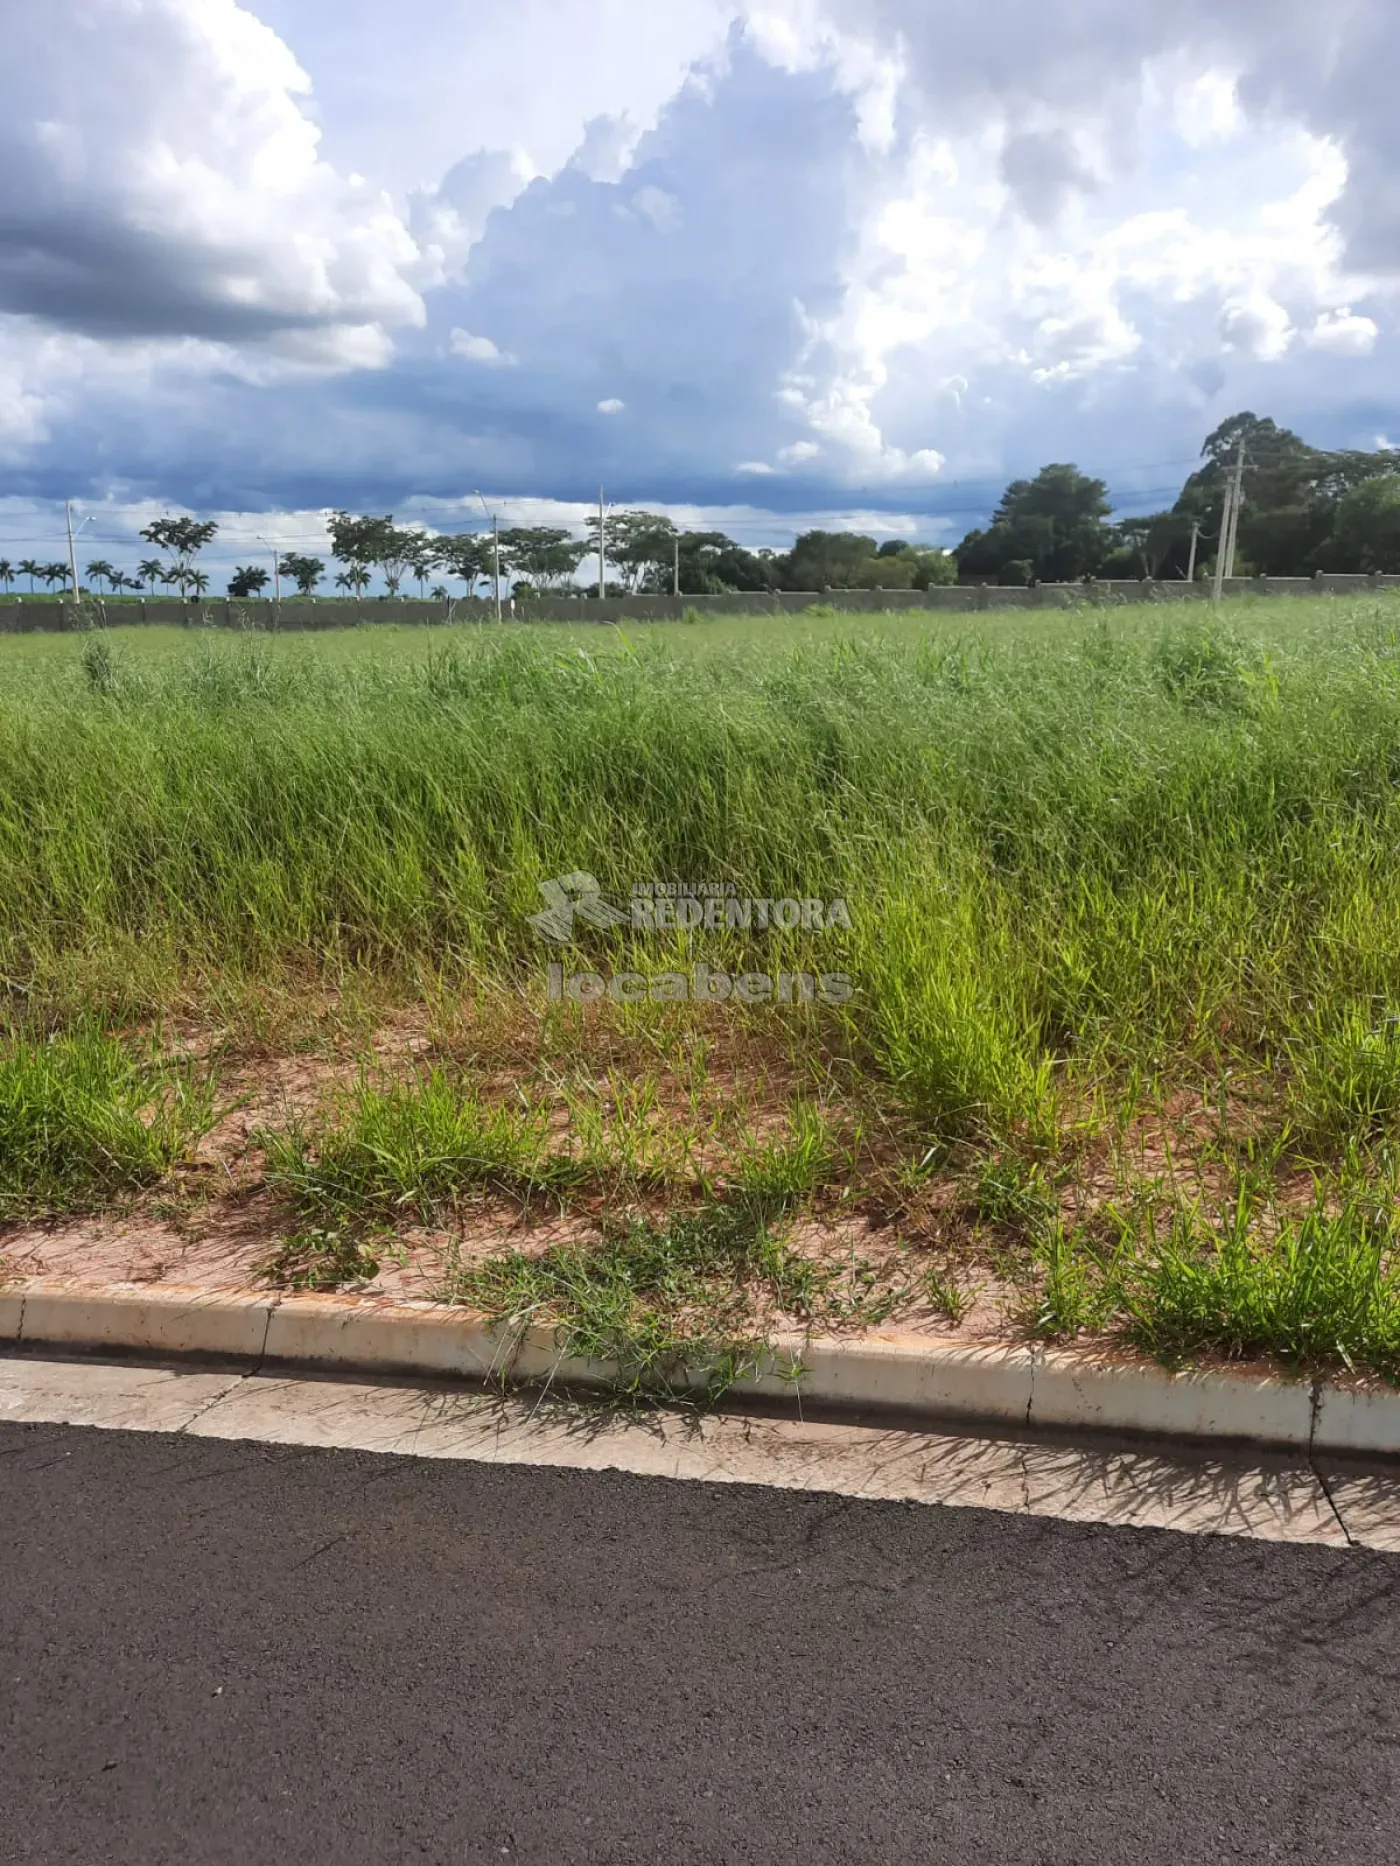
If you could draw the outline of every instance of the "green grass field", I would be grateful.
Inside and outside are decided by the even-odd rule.
[[[1400,1293],[1393,1248],[1400,1094],[1400,598],[1049,614],[747,620],[633,627],[388,628],[272,638],[135,629],[0,641],[0,970],[11,1049],[94,1027],[136,1051],[202,1032],[212,1071],[313,1052],[359,1059],[364,1079],[266,1139],[297,1262],[333,1281],[410,1212],[451,1229],[485,1188],[585,1211],[609,1275],[579,1278],[576,1261],[469,1276],[471,1300],[540,1307],[597,1342],[596,1286],[606,1286],[612,1340],[721,1343],[693,1323],[694,1279],[656,1294],[657,1251],[678,1213],[756,1211],[732,1264],[784,1314],[797,1300],[752,1239],[860,1215],[882,1251],[797,1306],[815,1320],[862,1320],[917,1300],[955,1317],[980,1283],[1001,1291],[1007,1327],[1053,1337],[1116,1332],[1169,1359],[1261,1352],[1400,1375]],[[589,871],[613,900],[648,881],[728,882],[744,897],[848,901],[850,930],[637,932],[576,922],[576,947],[561,954],[531,929],[542,881]],[[583,971],[848,974],[849,1003],[551,1004],[549,960]],[[390,1065],[375,1034],[406,1020],[424,1035],[412,1061]],[[651,1282],[619,1306],[616,1264],[631,1238]],[[46,1160],[68,1210],[103,1183]],[[41,1093],[16,1062],[0,1096]]]

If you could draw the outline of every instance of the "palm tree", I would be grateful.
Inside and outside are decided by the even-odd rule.
[[[19,574],[27,576],[30,581],[31,595],[35,589],[35,581],[42,573],[42,568],[33,558],[21,560],[18,566]]]
[[[62,563],[50,563],[39,568],[39,577],[52,589],[68,581],[70,574],[69,566]]]
[[[196,596],[202,598],[209,585],[209,575],[201,569],[195,568],[188,572],[188,583],[193,589]]]
[[[140,561],[138,568],[139,578],[144,580],[150,595],[154,595],[156,582],[165,580],[164,566],[161,560],[153,558]],[[137,587],[141,587],[138,581]]]
[[[113,566],[106,560],[92,560],[86,567],[86,573],[89,578],[103,585],[115,585],[116,573]]]
[[[9,560],[0,557],[0,586],[8,593],[14,577],[14,568]]]
[[[429,594],[433,600],[445,602],[449,600],[449,592],[445,585],[438,584],[433,586]]]

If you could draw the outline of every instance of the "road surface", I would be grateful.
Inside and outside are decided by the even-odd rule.
[[[1400,1861],[1400,1560],[1372,1551],[1198,1536],[759,1488],[33,1424],[0,1426],[0,1858],[8,1863],[395,1865],[399,1862],[911,1862]]]

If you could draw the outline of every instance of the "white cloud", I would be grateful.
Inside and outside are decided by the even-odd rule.
[[[7,107],[0,120],[0,307],[88,335],[114,339],[198,339],[288,349],[291,361],[357,365],[384,358],[383,331],[422,320],[422,302],[405,275],[417,258],[414,242],[384,194],[331,168],[318,154],[319,131],[301,106],[310,84],[285,43],[232,0],[10,0],[5,19]]]
[[[1367,0],[1328,11],[1303,0],[1088,0],[1048,7],[1023,0],[627,0],[521,0],[502,13],[439,0],[343,0],[332,19],[309,0],[12,0],[6,17],[10,110],[0,126],[0,452],[66,482],[105,470],[176,493],[221,474],[233,497],[264,485],[297,504],[324,498],[399,506],[408,487],[569,485],[583,468],[677,493],[771,479],[773,496],[906,502],[1073,453],[1098,466],[1176,452],[1246,402],[1297,426],[1311,407],[1340,440],[1400,421],[1400,396],[1370,374],[1400,283],[1400,121],[1389,100],[1400,13]],[[1364,416],[1340,405],[1339,381],[1367,400]]]
[[[684,221],[680,203],[675,196],[656,186],[647,186],[640,189],[630,200],[631,209],[647,221],[660,233],[669,234],[678,230]]]
[[[471,363],[490,368],[512,367],[517,365],[519,358],[508,352],[503,352],[492,339],[481,335],[475,335],[459,327],[454,327],[450,333],[448,346],[451,353]]]
[[[1262,289],[1244,295],[1228,298],[1221,308],[1219,326],[1223,342],[1228,348],[1264,361],[1277,361],[1286,353],[1294,334],[1288,311]]]
[[[419,279],[427,287],[462,275],[473,247],[480,240],[491,212],[514,202],[534,176],[530,160],[521,150],[480,150],[456,161],[436,187],[414,189],[409,196],[409,225],[419,248]]]
[[[1333,312],[1323,313],[1307,334],[1306,341],[1309,346],[1338,356],[1363,357],[1371,353],[1380,335],[1379,325],[1370,317],[1353,314],[1348,306]]]

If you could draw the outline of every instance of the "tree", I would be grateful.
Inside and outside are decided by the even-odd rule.
[[[405,534],[404,559],[407,570],[418,584],[420,601],[423,597],[428,578],[439,563],[439,539],[426,532],[410,532]]]
[[[951,554],[895,539],[880,545],[864,533],[815,531],[800,535],[790,552],[773,563],[776,587],[796,590],[847,589],[923,589],[956,581],[957,565]]]
[[[115,585],[114,581],[118,575],[113,566],[106,560],[98,559],[87,563],[86,574],[89,579],[103,585]]]
[[[335,579],[336,586],[348,591],[352,591],[357,595],[362,595],[371,580],[369,571],[364,565],[350,565],[345,572],[338,573]]]
[[[145,528],[139,534],[143,540],[166,552],[171,559],[171,574],[165,579],[178,587],[184,596],[191,587],[196,587],[196,577],[203,574],[195,571],[194,558],[217,535],[218,527],[215,521],[200,521],[187,517],[163,517]],[[208,579],[205,575],[203,585],[207,587]]]
[[[878,547],[874,538],[859,533],[812,530],[799,536],[781,563],[783,587],[795,590],[843,589],[857,587],[859,568],[875,559]]]
[[[605,526],[607,565],[617,572],[628,593],[636,593],[651,576],[669,578],[672,571],[677,530],[667,517],[640,510],[627,510],[608,515]],[[580,551],[579,562],[590,553],[597,557],[599,516],[592,514],[587,521],[587,541]]]
[[[39,568],[38,573],[40,579],[52,589],[68,582],[70,577],[70,568],[66,563],[52,562]]]
[[[375,566],[383,571],[390,596],[395,596],[417,548],[415,541],[421,534],[396,528],[391,515],[380,517],[358,517],[339,510],[332,515],[329,525],[334,557],[348,566],[368,570]]]
[[[1331,532],[1335,499],[1328,486],[1333,471],[1329,456],[1311,447],[1292,432],[1246,411],[1229,418],[1208,436],[1201,450],[1206,463],[1187,479],[1174,511],[1188,523],[1199,522],[1204,537],[1214,546],[1222,532],[1226,486],[1233,473],[1241,442],[1245,451],[1244,502],[1240,517],[1238,542],[1241,560],[1274,575],[1306,575],[1315,565],[1316,554]]]
[[[1369,478],[1356,485],[1338,501],[1330,544],[1339,566],[1364,572],[1400,573],[1400,477],[1392,473],[1385,476]]]
[[[572,581],[587,551],[587,545],[563,529],[544,527],[509,529],[500,536],[502,575],[520,576],[531,587],[554,588]]]
[[[140,562],[137,567],[139,578],[144,582],[149,594],[154,595],[157,581],[163,580],[164,566],[159,559],[149,558]]]
[[[229,597],[240,599],[247,599],[259,596],[266,587],[270,579],[268,570],[260,566],[237,566],[227,585]]]
[[[438,564],[442,568],[463,581],[466,586],[466,594],[470,596],[478,582],[492,575],[493,542],[489,535],[476,533],[459,533],[438,539]]]
[[[0,585],[7,594],[13,582],[15,572],[14,567],[8,559],[0,558]]]
[[[445,585],[437,584],[432,587],[429,593],[432,600],[447,603],[450,599],[450,594]]]
[[[1156,580],[1166,575],[1183,578],[1189,565],[1191,524],[1184,516],[1171,512],[1127,518],[1107,528],[1110,549],[1097,568],[1097,574],[1107,578],[1145,577]]]
[[[766,591],[779,587],[778,554],[768,550],[753,553],[721,532],[681,532],[679,539],[680,588],[683,594],[722,594],[734,591]],[[649,571],[644,587],[668,594],[672,588],[675,561],[669,558]]]
[[[1059,463],[1043,467],[1034,480],[1013,481],[1006,489],[987,530],[970,532],[956,551],[959,573],[965,577],[999,577],[1004,566],[1030,564],[1034,580],[1072,582],[1094,573],[1113,542],[1104,524],[1110,510],[1105,482],[1083,475],[1075,465]]]
[[[196,597],[202,598],[207,590],[210,581],[209,576],[206,572],[198,568],[191,568],[186,574],[186,584],[193,590]]]
[[[42,575],[42,568],[33,558],[27,558],[18,564],[18,573],[28,577],[31,594],[35,593],[35,580]]]
[[[325,577],[325,566],[322,558],[296,553],[289,553],[281,559],[281,571],[291,579],[302,597],[311,597],[318,583]]]

